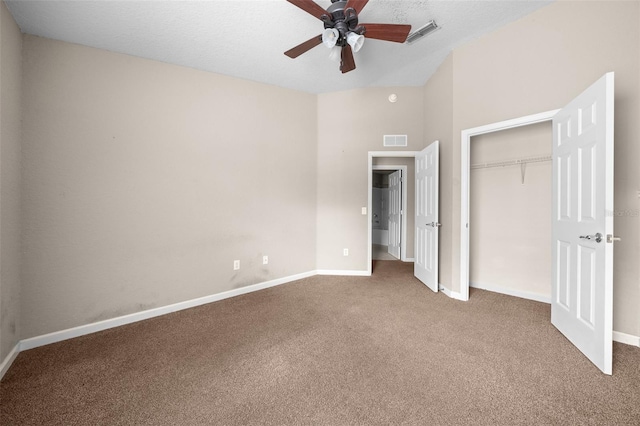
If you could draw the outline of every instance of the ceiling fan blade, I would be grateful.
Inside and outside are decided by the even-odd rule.
[[[366,29],[364,34],[365,38],[375,39],[401,43],[405,42],[411,30],[411,25],[387,24],[362,24]]]
[[[291,58],[296,58],[306,52],[322,43],[322,35],[318,35],[308,40],[289,50],[284,53],[287,56]]]
[[[359,14],[364,7],[368,2],[370,0],[348,0],[348,1],[345,7],[345,10],[351,7],[355,9],[356,13]]]
[[[290,3],[298,7],[319,19],[324,15],[328,15],[327,11],[320,6],[312,0],[286,0]]]
[[[345,45],[342,49],[341,57],[342,59],[340,68],[343,74],[353,70],[356,68],[355,62],[352,50],[350,45]]]

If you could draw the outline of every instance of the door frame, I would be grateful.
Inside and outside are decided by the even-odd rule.
[[[401,256],[400,260],[406,261],[406,231],[407,221],[405,220],[407,205],[407,186],[404,180],[407,174],[407,166],[395,165],[372,165],[372,172],[378,170],[386,170],[401,171],[402,176],[401,195],[402,200],[400,208],[403,213],[400,217],[401,225],[401,237],[400,252]],[[371,233],[373,233],[372,222],[370,220]],[[373,188],[372,184],[370,190],[372,195]]]
[[[414,158],[420,151],[368,151],[368,165],[367,169],[368,175],[368,182],[367,223],[368,232],[367,245],[367,275],[372,275],[372,183],[372,173],[374,169],[373,162],[373,158]],[[411,261],[414,260],[406,257],[406,221],[403,217],[402,224],[401,261]],[[405,183],[402,188],[403,194],[403,207],[404,216],[406,216],[407,185]],[[404,173],[406,177],[406,170],[407,166],[374,166],[377,167],[387,167],[391,170],[405,169]]]
[[[551,121],[556,114],[561,109],[558,109],[525,116],[468,129],[462,130],[461,135],[461,181],[460,240],[460,292],[459,296],[460,300],[467,301],[469,298],[469,239],[470,195],[469,191],[470,185],[470,149],[471,137],[506,130],[549,121]]]

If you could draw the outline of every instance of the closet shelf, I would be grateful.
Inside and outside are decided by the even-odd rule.
[[[547,162],[552,160],[552,156],[547,156],[532,157],[513,160],[484,163],[473,164],[469,167],[472,169],[480,169],[498,167],[505,167],[510,166],[521,165],[530,163]]]
[[[546,162],[552,161],[552,157],[550,156],[529,157],[515,160],[494,162],[475,164],[470,166],[470,170],[479,169],[499,167],[503,167],[519,165],[521,169],[521,183],[524,184],[525,180],[526,169],[526,165],[531,163],[535,163]]]

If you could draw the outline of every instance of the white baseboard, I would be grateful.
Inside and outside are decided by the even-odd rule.
[[[415,262],[415,258],[403,258],[402,261],[405,262]]]
[[[484,283],[477,283],[471,282],[469,287],[476,288],[498,293],[521,298],[545,303],[550,304],[551,300],[550,296],[540,294],[531,292],[506,288],[490,284]]]
[[[316,275],[316,271],[311,271],[240,288],[182,302],[101,321],[22,340],[19,347],[20,351],[34,348],[93,333],[120,326],[144,320],[182,310],[210,303],[275,286],[309,277]]]
[[[441,284],[439,284],[439,290],[447,296],[453,299],[463,301],[468,301],[462,295],[462,293],[453,291],[445,287]]]
[[[617,342],[638,347],[640,347],[640,336],[636,336],[620,332],[614,331],[613,332],[613,340]]]
[[[317,275],[322,275],[345,276],[368,276],[372,275],[367,271],[353,270],[317,270]]]
[[[551,298],[540,294],[523,291],[507,289],[501,287],[477,283],[470,283],[470,287],[482,289],[494,292],[527,299],[550,304],[551,302]],[[620,332],[613,331],[613,341],[629,345],[640,347],[640,337]]]
[[[10,367],[20,351],[20,343],[17,343],[14,347],[0,364],[0,380],[1,380]]]

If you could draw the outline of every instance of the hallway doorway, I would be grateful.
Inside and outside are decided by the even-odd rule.
[[[407,198],[405,181],[408,167],[399,165],[379,166],[373,166],[371,181],[371,221],[370,225],[371,231],[371,260],[400,260],[406,257],[406,210]]]

